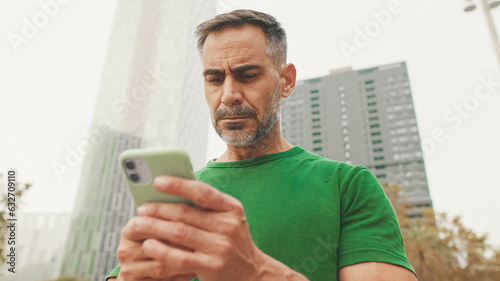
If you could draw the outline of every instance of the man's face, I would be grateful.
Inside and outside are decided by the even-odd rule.
[[[254,144],[267,135],[279,119],[281,100],[281,92],[278,73],[275,68],[272,59],[266,52],[266,37],[261,28],[250,25],[245,25],[241,27],[230,27],[210,34],[207,38],[204,45],[202,55],[204,74],[205,95],[209,106],[213,125],[219,135],[227,144],[240,147]]]

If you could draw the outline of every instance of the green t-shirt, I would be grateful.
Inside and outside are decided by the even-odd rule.
[[[209,162],[206,167],[197,172],[198,179],[211,185],[241,201],[244,207],[251,234],[255,243],[262,251],[308,277],[311,281],[322,280],[337,280],[337,272],[339,268],[361,262],[374,261],[395,264],[414,271],[405,254],[400,229],[393,209],[377,180],[369,170],[361,166],[354,167],[344,163],[333,161],[306,151],[302,147],[297,146],[287,151],[234,162]],[[116,276],[119,268],[115,268],[110,276]]]

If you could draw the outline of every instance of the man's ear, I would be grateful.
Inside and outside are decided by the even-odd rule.
[[[287,98],[293,91],[295,87],[296,81],[296,69],[294,65],[290,63],[282,67],[279,72],[280,77],[281,89],[281,95],[283,98]]]

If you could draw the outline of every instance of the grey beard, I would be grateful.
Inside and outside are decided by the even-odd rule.
[[[257,113],[255,109],[238,105],[227,108],[218,109],[212,116],[212,124],[217,133],[226,144],[237,147],[243,147],[252,145],[262,140],[266,136],[268,135],[271,130],[280,119],[281,104],[280,89],[279,84],[278,84],[273,94],[273,100],[265,108],[262,121],[258,123],[256,130],[248,133],[238,132],[238,130],[244,129],[242,124],[233,123],[225,124],[225,127],[230,131],[223,133],[222,131],[216,124],[217,121],[222,119],[226,116],[241,116],[253,118],[257,120]]]

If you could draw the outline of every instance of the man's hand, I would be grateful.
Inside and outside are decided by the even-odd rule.
[[[120,261],[120,271],[118,276],[116,279],[110,278],[109,281],[113,280],[120,281],[151,280],[174,281],[187,281],[197,277],[192,273],[177,276],[164,274],[164,265],[157,261],[156,261],[145,255],[142,249],[144,242],[147,237],[136,231],[137,225],[137,219],[133,217],[122,230],[121,240],[117,252],[117,256]]]
[[[303,276],[263,253],[254,243],[251,237],[242,204],[236,199],[202,182],[172,177],[162,176],[155,179],[154,187],[161,192],[182,197],[192,201],[202,209],[181,204],[148,203],[138,208],[138,216],[130,220],[122,232],[122,241],[117,251],[121,264],[120,274],[127,281],[147,278],[165,280],[186,280],[184,279],[167,279],[171,277],[193,278],[195,274],[202,281],[246,280],[308,280]]]

